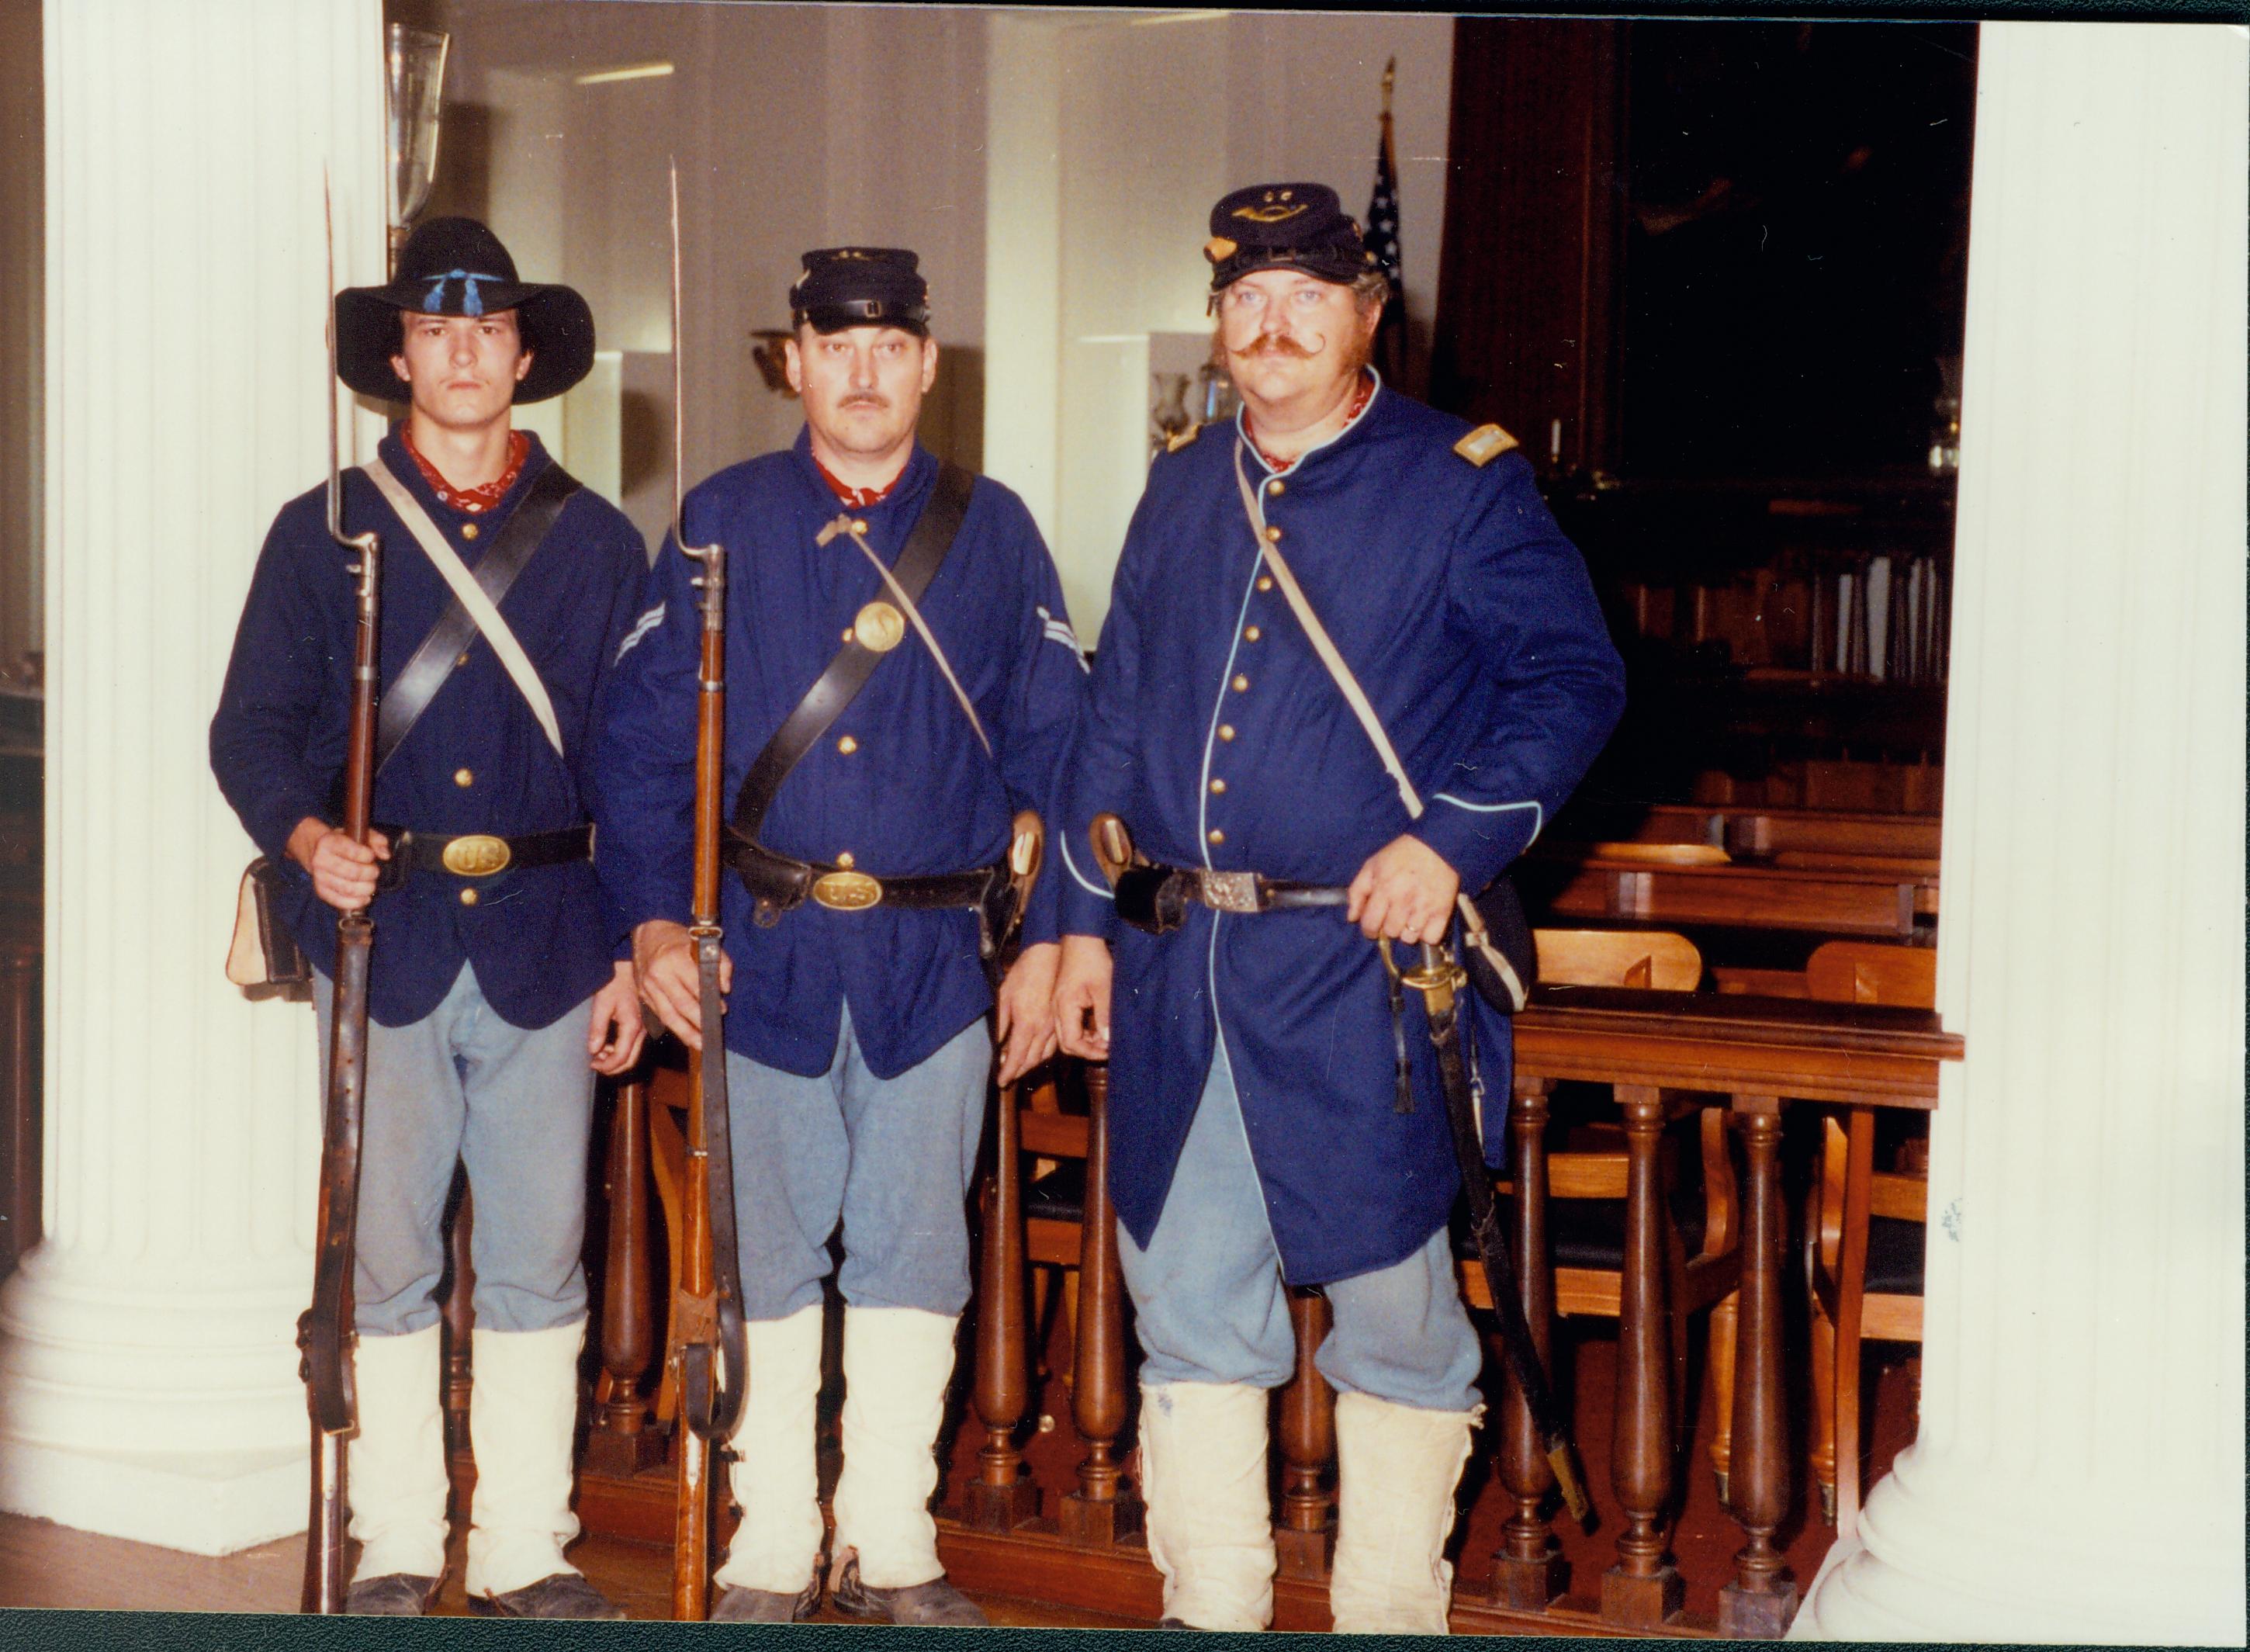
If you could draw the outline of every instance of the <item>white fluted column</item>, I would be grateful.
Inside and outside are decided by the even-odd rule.
[[[325,473],[323,162],[335,180],[340,281],[383,278],[382,18],[378,0],[47,0],[45,9],[46,176],[45,520],[47,708],[45,1241],[0,1293],[0,1508],[199,1552],[224,1552],[304,1528],[309,1455],[293,1324],[307,1299],[319,1119],[312,1017],[302,1006],[246,1003],[220,971],[238,877],[252,849],[210,778],[206,735],[253,558],[275,509]]]
[[[1868,1497],[1859,1540],[1831,1553],[1793,1632],[1833,1638],[2240,1643],[2244,1636],[2243,1090],[2246,31],[2235,26],[1984,24],[1980,51],[1944,828],[1939,1006],[1968,1049],[1934,1116],[1921,1436]]]

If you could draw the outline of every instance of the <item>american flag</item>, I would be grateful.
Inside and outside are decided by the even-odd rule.
[[[1399,250],[1399,207],[1391,115],[1388,105],[1396,59],[1392,59],[1384,73],[1384,107],[1381,116],[1374,183],[1362,240],[1388,280],[1390,289],[1374,347],[1375,363],[1389,384],[1403,385],[1406,338],[1405,298]]]

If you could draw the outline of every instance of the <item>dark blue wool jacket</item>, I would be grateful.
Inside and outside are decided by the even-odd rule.
[[[926,646],[913,631],[880,660],[854,702],[784,780],[758,834],[767,848],[804,860],[833,863],[848,852],[856,868],[877,876],[950,873],[995,863],[1006,854],[1013,812],[1030,807],[1052,824],[1057,767],[1084,693],[1086,673],[1051,558],[1025,505],[1001,484],[978,478],[956,538],[920,604],[994,746],[989,758]],[[807,901],[767,930],[752,923],[750,898],[731,870],[724,877],[721,915],[734,971],[724,1039],[728,1049],[802,1076],[829,1069],[846,1000],[860,1048],[875,1075],[888,1079],[921,1061],[990,1006],[972,913],[892,908],[838,913]],[[724,469],[687,494],[683,515],[690,542],[727,547],[725,812],[729,815],[750,763],[832,660],[861,606],[888,594],[850,535],[816,541],[843,508],[818,473],[804,432],[793,447]],[[693,564],[666,537],[608,693],[598,839],[600,872],[618,925],[690,917],[694,742],[701,619]],[[885,564],[894,563],[940,471],[936,458],[917,446],[894,489],[880,503],[852,512]],[[1057,876],[1051,851],[1021,932],[1025,944],[1057,938]]]
[[[522,835],[588,820],[597,794],[592,757],[595,708],[611,662],[631,623],[647,557],[639,535],[617,508],[582,487],[500,605],[552,699],[565,750],[559,760],[521,692],[480,634],[377,778],[371,810],[376,821],[425,833]],[[252,577],[211,736],[211,765],[223,791],[260,850],[279,860],[291,832],[307,816],[339,822],[355,622],[354,556],[327,535],[324,489],[316,488],[286,505],[271,529]],[[467,960],[494,1011],[514,1026],[542,1027],[589,996],[611,975],[619,937],[606,926],[593,867],[584,862],[466,879],[426,871],[374,901],[369,1013],[382,1026],[406,1026],[434,1010]],[[385,690],[452,600],[449,587],[369,480],[355,469],[345,475],[344,527],[381,535],[380,646]],[[472,570],[550,459],[535,435],[524,470],[498,508],[475,515],[439,504],[395,431],[380,453]],[[333,971],[336,914],[314,895],[308,874],[286,861],[291,892],[285,919],[316,968]],[[459,898],[474,883],[476,904]]]
[[[1150,860],[1340,886],[1393,838],[1413,832],[1480,890],[1529,844],[1596,757],[1622,709],[1622,673],[1579,555],[1554,524],[1522,457],[1510,452],[1480,468],[1453,451],[1467,425],[1382,388],[1350,426],[1275,478],[1232,425],[1214,427],[1155,464],[1119,563],[1063,819],[1065,931],[1108,937],[1116,957],[1110,1079],[1111,1180],[1121,1218],[1142,1246],[1151,1240],[1216,1046],[1223,1039],[1284,1272],[1296,1284],[1344,1279],[1402,1261],[1446,1221],[1459,1181],[1419,999],[1406,993],[1415,1107],[1398,1113],[1389,995],[1378,952],[1335,908],[1223,917],[1197,905],[1182,929],[1155,937],[1117,923],[1087,836],[1094,813],[1117,812]],[[1368,695],[1427,808],[1417,823],[1260,558],[1255,534],[1270,528],[1318,616]],[[1469,996],[1484,1086],[1497,1105],[1508,1095],[1508,1025]],[[1262,519],[1253,530],[1237,487],[1237,445]]]

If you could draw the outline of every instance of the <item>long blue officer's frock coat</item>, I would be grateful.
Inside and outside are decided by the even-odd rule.
[[[1064,931],[1108,937],[1115,953],[1110,1092],[1111,1187],[1122,1220],[1139,1244],[1150,1242],[1211,1062],[1222,1039],[1284,1275],[1300,1285],[1348,1278],[1405,1259],[1445,1222],[1459,1186],[1439,1085],[1418,1000],[1406,993],[1414,1106],[1398,1111],[1390,1001],[1378,951],[1336,908],[1226,916],[1194,905],[1184,927],[1156,937],[1117,922],[1087,837],[1095,813],[1116,812],[1150,861],[1345,885],[1373,852],[1411,831],[1479,891],[1529,845],[1595,757],[1623,708],[1622,671],[1579,555],[1556,527],[1517,453],[1480,466],[1454,450],[1468,425],[1382,387],[1350,425],[1277,476],[1232,425],[1212,427],[1156,462],[1127,534],[1074,758],[1062,833]],[[1260,560],[1257,535],[1271,533],[1368,697],[1427,807],[1418,823]],[[1478,1002],[1472,1026],[1487,1088],[1507,1096],[1508,1023]],[[1253,529],[1237,483],[1238,453],[1260,520]]]

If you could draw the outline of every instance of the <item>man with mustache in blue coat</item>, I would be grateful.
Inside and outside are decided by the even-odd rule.
[[[1242,396],[1240,414],[1157,457],[1123,548],[1057,840],[1066,866],[1057,1014],[1064,1049],[1110,1061],[1111,1178],[1123,1269],[1143,1350],[1140,1445],[1149,1542],[1172,1623],[1222,1630],[1267,1627],[1275,1563],[1266,1470],[1267,1397],[1294,1369],[1285,1285],[1322,1287],[1334,1317],[1316,1363],[1336,1389],[1340,1506],[1330,1601],[1339,1631],[1444,1633],[1452,1570],[1441,1556],[1479,1404],[1480,1344],[1460,1301],[1446,1224],[1460,1182],[1426,1023],[1413,993],[1397,1009],[1376,940],[1410,947],[1453,934],[1459,895],[1481,892],[1533,839],[1596,757],[1622,708],[1622,674],[1579,555],[1556,528],[1510,439],[1426,408],[1380,382],[1368,361],[1387,287],[1331,189],[1300,183],[1252,186],[1217,203],[1207,243],[1218,354]],[[1128,915],[1094,865],[1088,831],[1099,813],[1116,813],[1184,908]],[[1417,819],[1262,553],[1280,550],[1427,806]],[[1508,1092],[1507,1021],[1468,999],[1483,1089],[1502,1107]],[[1252,877],[1301,886],[1274,905]]]

